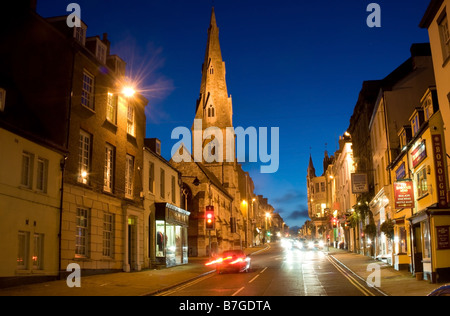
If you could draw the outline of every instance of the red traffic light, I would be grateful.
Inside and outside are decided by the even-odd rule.
[[[211,230],[215,229],[215,222],[214,207],[212,206],[208,206],[206,207],[205,220],[205,225],[207,230]]]

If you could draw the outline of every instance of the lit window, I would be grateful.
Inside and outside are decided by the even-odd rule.
[[[91,135],[83,131],[80,131],[79,147],[78,162],[78,182],[85,184],[88,184],[89,180],[90,164],[91,142]]]
[[[428,121],[433,114],[433,109],[431,97],[429,97],[425,100],[424,104],[425,120]]]
[[[94,77],[90,74],[84,70],[83,75],[83,81],[81,97],[81,104],[93,110],[94,110]]]
[[[33,244],[32,266],[33,270],[42,270],[43,268],[43,255],[44,235],[42,234],[34,233]]]
[[[135,110],[133,106],[129,104],[128,106],[127,115],[127,133],[132,136],[135,136]]]
[[[108,121],[114,124],[117,124],[117,96],[113,94],[108,92],[107,97],[107,106],[106,117]]]
[[[105,157],[104,178],[104,191],[107,192],[112,193],[113,191],[113,186],[114,164],[114,155],[115,151],[113,146],[107,144],[105,150]]]
[[[89,209],[78,208],[76,216],[76,224],[75,253],[75,257],[87,257],[88,255],[89,233],[88,235],[89,221]]]
[[[125,178],[125,196],[128,198],[133,198],[133,189],[134,169],[134,157],[130,155],[126,155],[126,168],[125,173],[126,171]]]
[[[418,172],[416,176],[417,178],[417,188],[418,196],[419,198],[427,194],[428,193],[427,176],[426,167],[424,167]]]
[[[29,232],[19,231],[18,234],[18,244],[17,265],[17,269],[22,270],[23,270],[27,269],[28,265],[28,261],[29,241]]]

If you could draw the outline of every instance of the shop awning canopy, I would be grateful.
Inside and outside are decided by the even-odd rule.
[[[155,203],[155,220],[163,220],[170,224],[185,226],[189,226],[189,218],[190,212],[187,211],[169,203]]]

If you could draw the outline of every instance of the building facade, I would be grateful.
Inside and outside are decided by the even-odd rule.
[[[377,230],[377,234],[374,243],[375,256],[392,264],[393,260],[393,244],[391,239],[380,229],[384,222],[393,218],[394,214],[393,201],[393,182],[387,167],[398,154],[400,140],[398,134],[399,129],[408,123],[408,119],[411,112],[416,106],[427,88],[434,85],[434,75],[430,50],[428,44],[414,44],[411,48],[411,57],[385,78],[377,99],[369,126],[372,148],[375,195],[369,204]]]
[[[64,273],[70,263],[77,263],[85,274],[118,271],[141,270],[143,262],[143,222],[142,181],[140,173],[142,169],[145,128],[145,108],[147,101],[138,92],[133,95],[124,92],[126,62],[111,53],[108,35],[87,37],[87,24],[82,22],[80,27],[68,27],[65,17],[44,18],[35,13],[35,7],[17,6],[11,20],[6,19],[8,34],[2,44],[8,49],[2,49],[2,67],[5,66],[0,81],[13,110],[6,113],[4,119],[10,124],[26,130],[62,148],[68,153],[63,163],[63,185],[60,245],[54,251],[60,253],[60,273]]]
[[[50,280],[56,279],[59,274],[59,242],[61,206],[62,173],[61,165],[64,161],[65,152],[59,148],[24,132],[14,131],[3,128],[0,114],[0,141],[2,148],[0,155],[0,226],[2,234],[2,241],[0,245],[1,258],[0,273],[0,288],[18,283],[25,284],[31,282]],[[3,111],[7,111],[8,103],[7,102]]]
[[[144,268],[149,268],[157,266],[162,266],[169,267],[188,263],[188,235],[189,217],[190,213],[185,209],[186,205],[186,191],[183,196],[181,187],[182,181],[181,173],[161,156],[161,142],[157,139],[146,139],[144,150],[143,185],[144,207]]]

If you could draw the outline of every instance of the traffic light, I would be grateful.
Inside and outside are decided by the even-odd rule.
[[[207,206],[206,209],[205,216],[205,220],[206,230],[214,230],[215,228],[215,222],[214,207],[212,206]]]
[[[337,228],[337,224],[338,222],[337,218],[333,218],[332,220],[332,224],[333,228]]]

